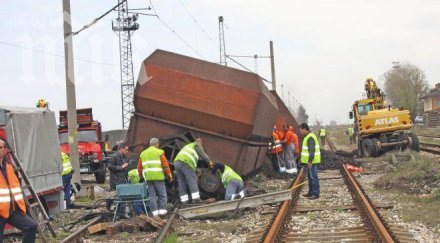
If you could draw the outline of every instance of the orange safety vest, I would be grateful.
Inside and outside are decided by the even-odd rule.
[[[275,154],[279,153],[283,151],[282,146],[280,142],[280,140],[276,131],[273,131],[272,133],[273,139],[275,143],[275,144],[272,145],[272,149],[271,153],[274,154]]]
[[[5,164],[6,168],[6,174],[8,179],[7,183],[2,173],[0,171],[0,217],[7,219],[10,215],[10,211],[11,199],[17,202],[17,203],[24,215],[26,212],[26,208],[20,183],[13,169],[12,165],[6,162]],[[13,201],[11,205],[14,205]]]
[[[284,133],[282,131],[278,131],[278,129],[276,132],[278,136],[279,141],[280,140],[283,140],[284,138]]]

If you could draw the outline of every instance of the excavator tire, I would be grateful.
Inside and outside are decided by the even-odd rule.
[[[411,149],[417,152],[421,151],[420,150],[420,143],[418,137],[415,133],[408,133],[408,136],[411,137],[412,141],[412,145]]]
[[[378,152],[374,141],[378,139],[365,139],[362,143],[362,149],[364,157],[374,157],[378,155]]]

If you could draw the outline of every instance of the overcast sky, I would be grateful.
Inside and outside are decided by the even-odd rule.
[[[348,122],[348,112],[354,100],[360,98],[363,92],[363,83],[368,76],[381,82],[381,75],[391,68],[394,61],[411,62],[423,70],[430,85],[440,82],[440,1],[390,0],[385,1],[373,0],[333,0],[308,1],[288,0],[281,1],[241,0],[204,1],[200,0],[151,0],[158,16],[189,44],[190,48],[155,17],[139,16],[140,29],[135,32],[132,40],[134,71],[136,79],[142,60],[158,48],[214,62],[219,62],[218,37],[218,16],[224,16],[226,49],[227,55],[252,55],[269,56],[269,40],[274,41],[277,87],[277,92],[287,100],[290,91],[290,105],[303,104],[312,120],[318,119],[326,124],[333,120],[343,124]],[[16,0],[3,3],[0,9],[0,84],[1,90],[0,105],[33,107],[40,97],[48,100],[54,112],[66,108],[62,16],[62,1],[46,0],[33,1]],[[93,107],[95,118],[102,122],[104,130],[122,128],[121,110],[118,37],[111,29],[111,21],[118,13],[113,12],[93,26],[74,37],[74,48],[77,107]],[[72,9],[73,29],[77,30],[115,5],[117,1],[96,1],[76,0],[71,3]],[[270,63],[268,59],[258,59],[258,74],[270,80]],[[141,8],[150,6],[149,0],[129,0],[129,8]],[[253,71],[255,67],[253,58],[235,58]],[[143,13],[155,13],[151,10]]]

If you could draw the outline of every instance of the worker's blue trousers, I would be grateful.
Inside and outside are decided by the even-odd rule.
[[[71,181],[73,172],[72,174],[72,172],[68,174],[62,176],[63,187],[64,195],[64,199],[66,202],[66,209],[69,209],[71,206]]]
[[[307,168],[307,165],[305,165],[307,169],[308,181],[309,188],[309,192],[307,194],[311,196],[315,196],[319,197],[320,193],[320,188],[318,174],[318,166],[316,163],[316,165],[312,165],[312,166]]]

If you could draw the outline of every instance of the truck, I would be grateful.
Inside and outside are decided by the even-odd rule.
[[[47,214],[54,215],[58,214],[64,207],[63,186],[61,176],[62,167],[57,128],[55,113],[46,109],[19,107],[14,107],[0,106],[0,138],[7,142],[7,154],[9,161],[16,163],[12,155],[13,152],[16,158],[23,168],[28,177],[30,182],[38,196]],[[36,206],[33,210],[40,219],[43,216]],[[31,203],[35,201],[26,189],[25,194]]]
[[[104,183],[106,179],[107,167],[108,158],[104,150],[104,143],[102,140],[102,130],[101,123],[93,118],[92,108],[86,108],[82,109],[77,109],[77,121],[78,131],[77,135],[78,139],[78,145],[80,165],[80,174],[94,174],[97,183]],[[59,126],[58,131],[61,150],[69,155],[69,145],[68,124],[67,111],[59,111]]]
[[[410,149],[418,152],[420,148],[418,137],[416,134],[410,131],[413,125],[409,111],[402,108],[393,108],[390,106],[386,107],[385,102],[385,94],[377,87],[376,82],[372,79],[367,79],[365,82],[366,99],[363,99],[355,101],[349,114],[349,118],[354,120],[354,132],[357,137],[358,153],[360,157],[374,157],[379,156],[385,152],[398,149]]]

